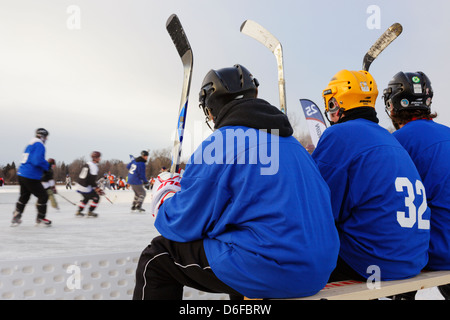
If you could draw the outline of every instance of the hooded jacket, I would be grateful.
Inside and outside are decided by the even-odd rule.
[[[155,223],[156,228],[165,237],[173,241],[188,242],[203,239],[205,253],[212,270],[219,279],[245,296],[252,298],[287,298],[313,295],[324,287],[336,263],[339,245],[337,232],[333,220],[330,201],[330,192],[311,157],[292,135],[292,129],[286,116],[262,99],[244,99],[225,105],[215,123],[217,130],[206,139],[190,158],[181,182],[181,191],[163,203],[159,210]]]

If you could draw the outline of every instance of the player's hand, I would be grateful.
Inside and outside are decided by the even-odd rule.
[[[174,196],[177,191],[178,193],[181,189],[180,180],[181,182],[181,176],[177,173],[172,177],[170,173],[165,172],[164,174],[160,174],[157,178],[157,184],[156,181],[153,190],[153,199],[151,203],[150,209],[150,213],[154,216],[156,216],[161,205],[170,198]]]

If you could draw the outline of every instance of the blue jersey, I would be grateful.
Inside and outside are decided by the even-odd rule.
[[[131,162],[127,165],[128,173],[128,178],[127,183],[131,185],[136,185],[147,184],[148,182],[145,173],[146,170],[145,161],[146,160],[141,157],[139,157],[135,159],[133,158]]]
[[[428,269],[441,270],[450,270],[450,153],[450,128],[430,120],[415,120],[407,124],[393,134],[409,153],[419,172],[426,190],[428,206],[431,210],[431,237],[430,241]]]
[[[50,168],[50,164],[48,162],[45,157],[45,148],[44,144],[41,140],[37,138],[33,138],[30,143],[26,148],[24,152],[22,161],[20,166],[18,170],[18,175],[27,178],[37,180],[41,180],[44,171],[46,171]]]
[[[330,192],[311,157],[295,138],[274,136],[266,132],[241,126],[225,126],[215,131],[192,155],[181,181],[181,191],[163,203],[159,210],[155,223],[156,228],[166,238],[179,242],[187,242],[203,239],[206,256],[214,274],[223,282],[247,297],[272,298],[296,297],[313,295],[323,288],[336,264],[339,242],[331,211]]]
[[[428,259],[427,254],[430,232],[429,225],[430,211],[427,206],[423,184],[413,162],[406,151],[389,132],[374,122],[364,119],[357,119],[334,125],[325,131],[312,155],[330,188],[333,211],[341,242],[340,257],[351,267],[363,277],[368,278],[372,273],[368,271],[368,266],[378,266],[382,280],[393,280],[411,277],[418,274],[426,264]]]

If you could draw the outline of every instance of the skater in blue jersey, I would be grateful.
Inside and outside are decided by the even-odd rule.
[[[429,78],[422,72],[398,72],[389,83],[383,94],[387,112],[397,130],[392,134],[408,152],[416,165],[425,187],[428,205],[431,210],[431,234],[429,252],[429,259],[426,269],[435,270],[450,270],[450,140],[450,128],[434,121],[438,114],[431,112],[431,104],[433,96],[433,92]],[[450,299],[450,285],[438,287],[446,299]],[[408,296],[414,297],[415,293]]]
[[[209,71],[204,80],[200,92],[200,104],[208,119],[213,121],[215,130],[192,155],[182,177],[169,175],[158,185],[154,185],[153,214],[157,214],[155,225],[161,236],[154,239],[142,253],[137,267],[134,299],[181,299],[184,285],[209,292],[229,293],[232,298],[287,298],[313,295],[323,288],[336,264],[339,242],[331,211],[330,191],[309,154],[292,135],[293,130],[286,115],[266,101],[256,98],[258,83],[244,66],[236,65],[234,67]]]
[[[330,277],[330,281],[335,281],[351,279],[364,280],[373,275],[376,279],[383,280],[405,279],[417,275],[427,263],[430,232],[430,211],[427,205],[424,186],[415,166],[407,152],[391,134],[379,125],[375,109],[375,103],[378,93],[376,82],[368,72],[342,70],[333,77],[323,93],[325,103],[326,115],[332,126],[326,129],[312,155],[330,188],[332,206],[341,244],[337,268]]]
[[[134,193],[134,198],[132,203],[131,212],[145,212],[145,209],[141,208],[146,196],[146,192],[143,186],[149,183],[146,177],[146,163],[148,160],[149,153],[144,149],[139,157],[135,158],[130,155],[132,161],[127,165],[128,173],[128,183],[131,187]]]
[[[36,223],[46,225],[50,225],[51,221],[46,218],[48,196],[46,191],[41,183],[41,179],[44,172],[50,168],[50,163],[46,160],[45,155],[46,150],[45,145],[49,132],[43,128],[36,129],[36,134],[24,151],[22,161],[18,171],[18,176],[20,187],[20,196],[16,204],[15,210],[13,214],[12,223],[13,226],[18,226],[21,222],[21,217],[27,204],[32,194],[38,198],[36,206],[38,212],[37,214]]]

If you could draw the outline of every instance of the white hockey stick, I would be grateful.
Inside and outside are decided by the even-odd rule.
[[[178,116],[177,131],[177,136],[175,139],[172,151],[172,164],[170,170],[172,175],[179,170],[184,132],[185,127],[188,103],[188,99],[191,81],[193,65],[193,55],[192,50],[183,28],[176,14],[172,14],[168,19],[166,24],[166,28],[177,50],[182,62],[184,69],[183,85],[181,99]]]
[[[402,25],[398,23],[395,23],[387,29],[375,42],[365,55],[363,59],[362,70],[367,71],[369,70],[371,64],[386,47],[388,46],[402,33],[403,29]]]
[[[251,20],[247,20],[243,22],[240,28],[241,32],[253,38],[264,45],[275,55],[277,61],[278,73],[278,81],[279,91],[280,107],[281,111],[286,114],[286,102],[285,83],[283,63],[283,53],[282,46],[279,40],[263,27],[257,23]]]

